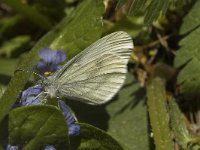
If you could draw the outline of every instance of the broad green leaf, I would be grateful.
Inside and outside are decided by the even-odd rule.
[[[71,142],[71,149],[74,150],[123,150],[123,149],[118,142],[109,135],[104,131],[93,126],[87,124],[79,123],[79,124],[81,128],[80,135],[75,137],[71,137],[70,144]]]
[[[200,1],[197,0],[192,8],[183,20],[183,23],[180,30],[180,34],[187,34],[185,33],[190,32],[196,28],[200,26],[200,10],[199,12],[200,5]]]
[[[75,101],[68,101],[68,103],[75,112],[77,117],[80,122],[86,122],[104,130],[105,130],[113,137],[122,145],[124,149],[129,150],[127,149],[134,150],[140,149],[143,150],[150,150],[149,138],[148,127],[148,120],[146,107],[145,102],[145,94],[144,90],[140,88],[140,87],[130,74],[128,74],[127,79],[124,85],[117,95],[113,99],[111,102],[105,105],[97,106],[86,105],[86,104]]]
[[[68,136],[68,132],[65,118],[60,110],[53,106],[49,106],[45,105],[47,106],[32,106],[22,107],[15,109],[9,113],[9,142],[11,145],[15,145],[19,146],[19,149],[26,150],[32,150],[41,149],[48,145],[50,145],[54,146],[58,149],[60,150],[64,150],[68,149],[69,145]]]
[[[0,70],[0,74],[9,76],[13,76],[14,74],[14,72],[16,68],[18,63],[18,59],[0,59],[0,66],[1,66]]]
[[[171,134],[169,126],[169,118],[166,106],[166,97],[165,84],[165,80],[162,79],[158,77],[154,78],[152,78],[152,79],[147,86],[147,96],[148,100],[147,101],[149,112],[150,119],[150,123],[152,128],[154,140],[156,148],[156,150],[165,150],[165,149],[169,150],[173,150],[173,143]]]
[[[9,83],[10,79],[14,74],[14,72],[16,68],[18,63],[18,59],[0,59],[0,67],[1,65],[0,70],[0,99],[6,89],[6,85]]]
[[[84,6],[83,5],[85,11],[77,10],[76,14],[74,14],[78,17],[74,17],[74,19],[68,24],[67,25],[62,32],[62,35],[57,37],[51,44],[50,46],[53,50],[57,48],[65,50],[67,53],[67,57],[70,58],[76,54],[84,48],[99,38],[102,32],[102,14],[104,10],[104,7],[102,1],[95,0],[93,1],[89,0],[91,1],[86,1],[84,2],[89,4]]]
[[[71,57],[81,51],[78,49],[74,49],[74,47],[84,48],[100,37],[102,30],[101,31],[102,26],[102,22],[100,19],[103,12],[103,4],[98,0],[85,0],[82,4],[78,6],[73,15],[63,19],[63,21],[57,25],[54,29],[45,35],[32,49],[28,54],[24,56],[20,63],[19,68],[26,70],[30,70],[36,63],[39,59],[38,55],[38,51],[42,48],[46,47],[50,47],[50,45],[55,49],[63,48],[63,44],[69,43],[68,44],[69,49],[67,51],[67,56]],[[30,75],[30,72],[17,72],[9,84],[7,89],[4,94],[0,100],[0,122],[4,116],[8,113],[14,103],[20,92],[26,83]],[[85,18],[84,14],[91,14],[86,16]],[[93,24],[90,26],[87,24]],[[75,36],[78,39],[74,39]],[[72,55],[68,55],[69,52]],[[91,26],[94,27],[95,28],[91,28]],[[80,26],[80,22],[82,23]]]
[[[196,3],[190,12],[184,19],[184,21],[181,28],[181,33],[185,33],[189,31],[191,32],[186,36],[179,42],[180,48],[177,52],[176,54],[175,61],[175,66],[178,67],[185,65],[181,70],[178,76],[177,81],[180,86],[180,92],[184,95],[186,99],[190,99],[190,100],[195,97],[196,99],[199,95],[200,85],[200,77],[199,79],[200,73],[200,67],[199,69],[200,63],[200,47],[199,43],[200,35],[200,26],[199,28],[200,19],[199,21],[200,13],[198,13],[199,9],[196,7],[200,5],[200,1],[197,1]]]

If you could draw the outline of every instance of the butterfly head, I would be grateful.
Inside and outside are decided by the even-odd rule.
[[[41,84],[44,90],[44,93],[48,94],[47,95],[47,97],[52,98],[58,97],[57,96],[57,87],[54,83],[52,77],[53,76],[50,76],[44,79],[41,79],[39,82],[39,84]]]

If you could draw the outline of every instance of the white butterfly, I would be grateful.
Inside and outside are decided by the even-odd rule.
[[[126,32],[119,31],[108,35],[100,39],[91,45],[73,58],[69,61],[59,70],[54,73],[50,76],[43,82],[44,92],[50,97],[58,97],[62,96],[66,97],[70,99],[74,99],[90,104],[96,105],[105,103],[111,99],[118,91],[122,85],[126,77],[127,68],[126,67],[131,53],[133,48],[133,43],[131,38]]]

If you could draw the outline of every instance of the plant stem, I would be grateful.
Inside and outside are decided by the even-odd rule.
[[[173,143],[172,138],[170,133],[169,124],[169,118],[166,107],[166,97],[165,84],[165,80],[158,77],[154,78],[153,78],[147,87],[147,93],[148,101],[147,101],[150,118],[151,128],[152,126],[153,135],[156,147],[157,150],[173,150]]]

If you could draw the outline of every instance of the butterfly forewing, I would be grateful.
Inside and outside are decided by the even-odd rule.
[[[131,37],[126,33],[121,31],[119,32],[115,32],[104,37],[94,43],[77,55],[64,65],[62,69],[59,70],[53,74],[54,78],[54,82],[58,85],[58,92],[63,96],[74,99],[82,101],[86,103],[95,104],[101,104],[106,102],[112,98],[117,92],[122,85],[125,79],[126,73],[126,66],[131,53],[133,48],[133,43]]]

